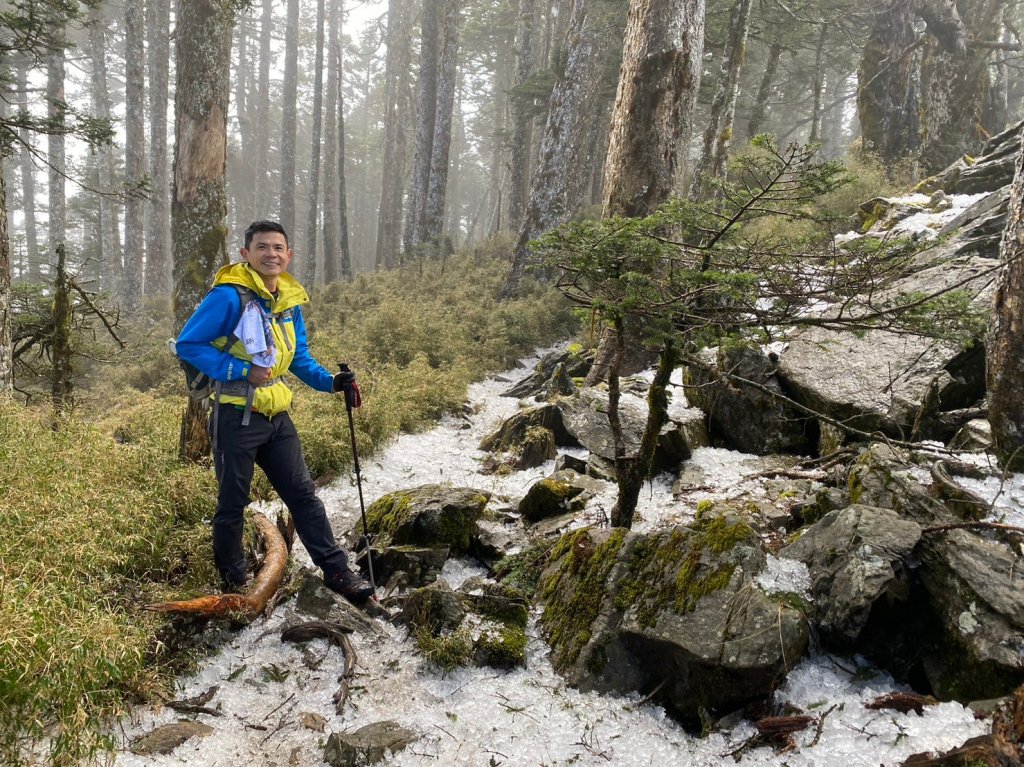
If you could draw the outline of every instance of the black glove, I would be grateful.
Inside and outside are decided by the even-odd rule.
[[[347,408],[357,408],[361,406],[361,397],[355,375],[344,362],[339,364],[341,372],[334,375],[333,382],[332,391],[336,393],[342,391],[345,395]]]

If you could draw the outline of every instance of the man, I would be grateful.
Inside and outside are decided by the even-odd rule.
[[[299,537],[315,564],[323,570],[325,585],[358,605],[374,594],[369,584],[350,569],[344,550],[337,543],[303,457],[298,435],[288,414],[293,394],[281,377],[287,370],[318,391],[344,393],[350,406],[360,406],[354,373],[346,371],[332,375],[310,355],[300,306],[309,301],[308,294],[286,270],[293,256],[284,227],[273,221],[254,221],[245,232],[242,261],[219,269],[213,287],[184,326],[175,344],[178,355],[217,382],[220,389],[210,423],[219,498],[213,522],[214,561],[227,591],[239,591],[245,584],[247,567],[242,545],[243,512],[248,503],[255,463],[261,467],[291,513]]]

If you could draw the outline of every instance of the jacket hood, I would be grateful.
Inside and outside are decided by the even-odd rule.
[[[222,267],[218,271],[214,280],[214,285],[231,284],[237,284],[249,289],[262,298],[270,301],[274,312],[280,312],[299,305],[306,303],[310,300],[308,294],[299,282],[286,271],[278,276],[278,292],[276,299],[267,289],[260,275],[250,267],[248,263],[243,261]]]

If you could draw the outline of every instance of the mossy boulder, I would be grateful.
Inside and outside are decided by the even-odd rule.
[[[927,489],[912,476],[910,463],[907,454],[882,443],[874,443],[860,455],[848,474],[848,492],[852,503],[889,509],[923,526],[927,526],[957,521],[944,504],[931,496]]]
[[[440,580],[428,587],[416,590],[409,595],[401,614],[416,636],[417,646],[426,658],[446,671],[465,665],[486,666],[507,669],[526,665],[528,603],[524,594],[515,588],[478,579],[471,579],[454,592],[446,582]]]
[[[556,444],[567,446],[578,446],[578,442],[565,430],[560,409],[551,403],[535,407],[527,408],[514,414],[502,422],[500,426],[481,440],[479,449],[489,452],[511,452],[522,453],[524,445],[532,434],[536,434],[541,429],[550,432]]]
[[[403,545],[431,548],[448,547],[452,557],[468,552],[472,544],[476,521],[481,518],[491,497],[489,492],[473,488],[438,485],[424,485],[415,488],[395,491],[387,494],[373,502],[366,511],[367,524],[376,547]],[[361,524],[356,524],[349,539],[356,540],[362,536]]]
[[[570,683],[582,689],[621,692],[659,690],[656,698],[686,724],[698,725],[703,711],[723,713],[769,695],[791,665],[805,653],[808,641],[807,623],[798,611],[763,592],[754,579],[767,561],[756,532],[742,520],[706,514],[692,525],[645,536],[619,529],[609,531],[579,530],[565,536],[558,544],[538,586],[538,596],[545,603],[540,627],[551,645],[553,663]]]
[[[518,510],[525,520],[532,523],[571,512],[581,510],[599,488],[593,480],[567,469],[540,480],[531,485],[526,494],[519,503]]]
[[[565,387],[566,379],[571,384],[571,378],[585,378],[593,362],[593,354],[576,347],[551,351],[542,357],[535,366],[532,372],[504,392],[504,396],[523,398],[534,396],[540,398],[545,398]]]

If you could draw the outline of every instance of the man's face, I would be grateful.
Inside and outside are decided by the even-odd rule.
[[[288,248],[285,236],[278,232],[270,232],[258,232],[253,235],[249,247],[240,249],[241,254],[253,269],[262,276],[275,278],[286,270],[294,253]]]

